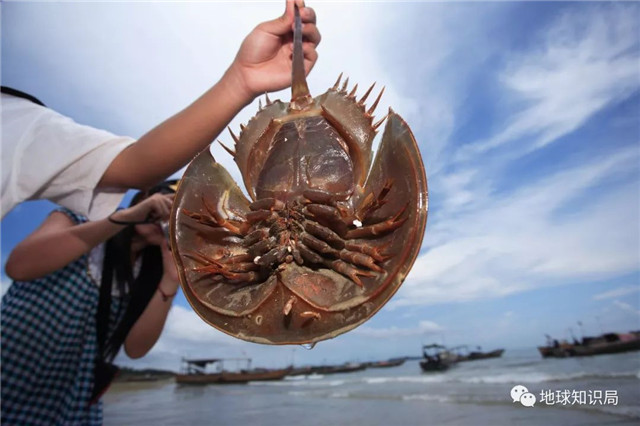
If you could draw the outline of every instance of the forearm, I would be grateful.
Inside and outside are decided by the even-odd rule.
[[[164,326],[169,310],[171,306],[172,298],[165,300],[161,292],[157,290],[140,317],[131,329],[124,343],[124,348],[127,355],[131,358],[139,358],[145,355],[154,345],[160,336]],[[163,278],[159,284],[159,288],[166,294],[175,294],[178,283],[167,279]]]
[[[144,135],[135,143],[127,148],[116,157],[101,179],[99,186],[111,187],[146,188],[157,183],[186,165],[196,154],[206,148],[242,108],[253,100],[253,95],[239,90],[238,75],[230,69],[220,81],[185,109],[165,121]]]
[[[6,264],[6,274],[14,280],[23,281],[37,279],[62,268],[84,254],[89,252],[92,248],[108,239],[120,231],[124,227],[112,223],[105,219],[60,229],[54,229],[31,235],[14,248],[9,257]]]

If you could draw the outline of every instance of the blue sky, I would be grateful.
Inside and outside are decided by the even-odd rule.
[[[391,106],[409,122],[420,145],[429,181],[429,217],[423,247],[412,272],[394,298],[374,318],[351,332],[310,349],[254,345],[228,337],[199,320],[181,295],[177,298],[161,340],[146,358],[133,362],[121,357],[121,362],[136,366],[178,367],[179,356],[253,356],[258,365],[278,366],[289,363],[336,362],[419,354],[421,343],[439,342],[512,348],[544,344],[544,334],[568,338],[570,327],[575,335],[640,329],[640,5],[636,3],[547,2],[401,3],[309,3],[316,11],[323,40],[319,48],[320,58],[308,81],[315,95],[325,92],[342,70],[363,88],[375,81],[387,87],[379,111]],[[2,8],[2,84],[28,91],[77,121],[136,138],[195,99],[222,75],[243,38],[256,24],[281,14],[281,3],[3,3]],[[53,206],[46,202],[27,202],[2,220],[2,264],[13,246],[39,224]],[[214,146],[213,155],[240,181],[239,173],[228,154]],[[257,101],[232,121],[235,128],[256,113]],[[289,100],[285,90],[271,97]]]

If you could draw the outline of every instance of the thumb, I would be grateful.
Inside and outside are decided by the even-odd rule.
[[[273,20],[264,22],[258,26],[259,28],[266,32],[277,36],[281,36],[286,34],[292,31],[292,27],[294,19],[294,6],[295,0],[286,0],[286,6],[284,14],[277,18]]]

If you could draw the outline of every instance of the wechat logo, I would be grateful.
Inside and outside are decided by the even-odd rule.
[[[516,385],[510,390],[510,395],[514,403],[519,401],[523,406],[528,407],[533,407],[536,402],[536,396],[528,391],[527,387],[520,385]]]

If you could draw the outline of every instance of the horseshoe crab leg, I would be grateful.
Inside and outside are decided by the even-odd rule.
[[[228,220],[223,216],[223,212],[220,211],[220,206],[215,208],[209,203],[208,203],[203,194],[201,199],[202,205],[205,209],[207,213],[206,214],[193,212],[185,208],[182,210],[185,215],[195,220],[204,225],[214,227],[221,227],[226,229],[233,234],[242,236],[245,235],[249,227],[247,226],[246,222],[243,222]],[[224,192],[226,193],[228,199],[228,192]]]
[[[360,207],[357,210],[355,214],[356,218],[362,221],[370,214],[381,207],[386,203],[385,198],[391,189],[393,182],[392,180],[387,180],[378,195],[374,200],[373,192],[369,193],[362,202]]]
[[[346,233],[346,238],[352,239],[382,235],[398,228],[407,220],[407,218],[399,219],[400,216],[404,213],[408,205],[407,203],[396,215],[389,219],[375,224],[358,228],[351,230]]]

